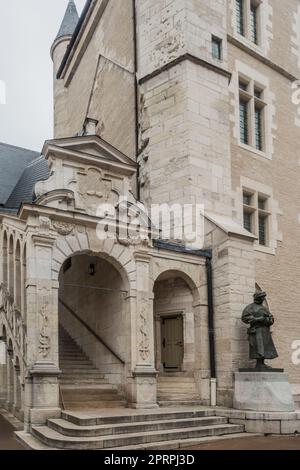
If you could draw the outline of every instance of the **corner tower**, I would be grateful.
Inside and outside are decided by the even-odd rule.
[[[79,20],[77,9],[74,0],[69,0],[65,14],[57,35],[51,47],[51,57],[53,61],[54,81],[54,138],[58,138],[67,135],[68,124],[67,101],[67,91],[64,85],[63,80],[57,79],[57,74],[62,61],[77,25]]]

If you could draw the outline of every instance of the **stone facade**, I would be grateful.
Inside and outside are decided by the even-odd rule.
[[[212,258],[216,360],[217,404],[232,407],[234,371],[249,365],[246,331],[240,320],[242,310],[249,302],[256,286],[267,290],[271,309],[276,319],[274,337],[281,357],[273,363],[285,368],[296,391],[300,387],[299,368],[291,362],[293,341],[300,339],[299,304],[299,212],[296,202],[299,198],[299,164],[296,150],[299,136],[297,107],[292,102],[292,84],[300,74],[298,25],[299,9],[297,0],[289,0],[281,4],[263,0],[259,5],[261,42],[259,47],[237,33],[235,1],[137,0],[134,12],[132,0],[93,0],[71,47],[65,55],[71,37],[56,39],[51,50],[54,66],[54,141],[46,142],[43,153],[50,167],[50,178],[36,185],[36,202],[22,206],[16,217],[0,213],[2,262],[1,272],[0,332],[3,352],[0,362],[0,400],[10,409],[23,415],[27,428],[60,414],[59,375],[59,323],[65,328],[108,381],[123,393],[129,406],[140,408],[157,407],[157,376],[164,375],[161,359],[161,318],[176,313],[183,316],[183,364],[178,376],[194,377],[200,403],[213,404],[208,315],[206,260]],[[139,241],[112,239],[103,235],[115,228],[115,221],[109,219],[103,225],[97,209],[102,202],[116,205],[120,197],[126,197],[133,206],[140,200],[148,208],[153,204],[203,204],[205,211],[204,243],[194,251],[180,245],[156,245],[155,234],[141,223],[144,239]],[[263,87],[265,105],[265,152],[240,143],[239,114],[239,77]],[[267,196],[269,203],[269,246],[260,246],[256,236],[243,228],[243,189]],[[212,57],[212,36],[222,45],[222,60]],[[85,123],[95,122],[95,136],[86,131]],[[91,329],[102,338],[102,344],[95,343]]]

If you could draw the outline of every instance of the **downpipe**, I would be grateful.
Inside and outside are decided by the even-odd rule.
[[[211,376],[210,381],[210,405],[214,408],[217,404],[217,386],[216,367],[215,344],[214,314],[213,291],[212,261],[210,256],[206,260],[207,286],[208,310],[208,321],[209,343],[210,367]]]

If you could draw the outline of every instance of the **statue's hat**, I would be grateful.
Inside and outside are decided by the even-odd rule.
[[[254,299],[257,300],[255,299],[265,298],[267,296],[266,292],[262,291],[256,291],[254,295]]]

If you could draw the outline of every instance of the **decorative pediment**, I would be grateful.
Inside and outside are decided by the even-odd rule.
[[[40,182],[36,185],[37,203],[62,209],[62,197],[64,201],[67,193],[74,195],[74,206],[73,210],[95,216],[100,206],[104,204],[117,205],[120,197],[131,197],[131,183],[136,174],[136,165],[131,159],[97,136],[86,136],[54,140],[46,142],[43,149],[43,153],[49,164],[50,176],[48,180]]]
[[[58,139],[50,141],[46,141],[43,150],[43,155],[48,159],[50,155],[65,159],[80,161],[83,163],[92,163],[103,168],[118,168],[119,171],[128,174],[132,174],[136,172],[137,164],[130,158],[102,139],[98,136],[85,135],[87,136],[81,136],[69,138]]]

